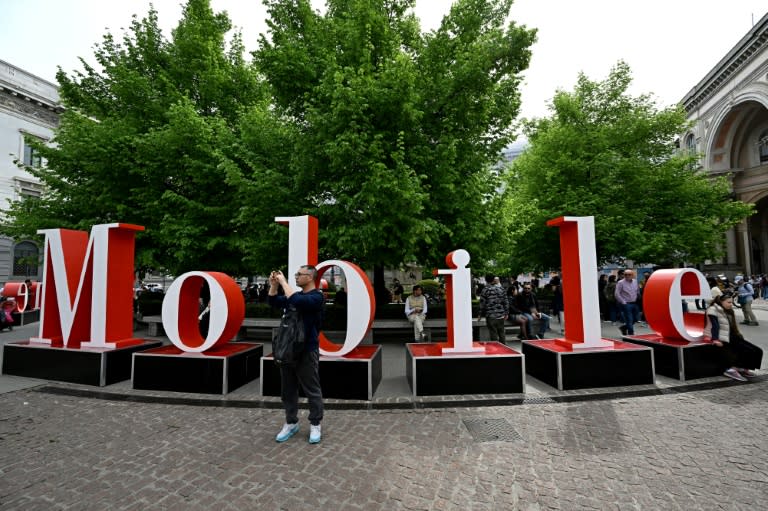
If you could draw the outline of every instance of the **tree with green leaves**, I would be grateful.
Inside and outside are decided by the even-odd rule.
[[[457,0],[437,30],[423,34],[413,13],[414,0],[329,0],[324,15],[312,10],[309,0],[267,0],[270,31],[254,54],[254,65],[244,62],[241,38],[225,39],[232,25],[225,13],[213,14],[208,0],[189,0],[170,41],[161,35],[153,9],[144,20],[135,20],[119,42],[107,34],[95,53],[98,69],[83,62],[85,71],[70,77],[60,70],[57,76],[66,110],[52,147],[37,146],[47,163],[43,169],[28,169],[47,186],[42,200],[15,203],[7,233],[16,236],[51,227],[87,229],[94,224],[119,221],[143,225],[148,229],[137,238],[137,263],[177,273],[191,269],[213,269],[240,274],[263,273],[285,262],[286,230],[274,223],[274,216],[315,215],[321,220],[321,257],[351,259],[370,269],[412,261],[439,266],[448,252],[460,247],[471,251],[474,265],[494,255],[499,245],[499,176],[493,169],[501,149],[513,139],[513,122],[519,110],[519,74],[527,67],[535,32],[506,21],[512,0]]]
[[[359,261],[367,267],[395,266],[410,261],[442,266],[447,253],[460,247],[470,251],[474,262],[492,257],[499,248],[497,229],[500,223],[499,179],[493,168],[503,147],[513,140],[513,122],[518,114],[520,73],[528,66],[535,31],[506,21],[513,0],[457,0],[436,30],[423,34],[412,10],[415,0],[328,0],[325,14],[313,11],[308,0],[267,0],[270,34],[263,36],[254,60],[271,86],[275,107],[293,127],[294,153],[284,168],[296,180],[293,202],[274,205],[279,215],[312,214],[320,219],[323,250],[336,257]],[[380,289],[383,284],[379,270],[374,283]]]
[[[594,216],[598,261],[607,262],[629,259],[637,262],[662,264],[699,263],[718,256],[724,248],[722,244],[724,232],[752,213],[752,206],[732,199],[727,181],[708,177],[696,164],[697,156],[676,151],[675,138],[688,127],[684,111],[679,106],[658,110],[649,95],[631,96],[626,92],[631,82],[631,71],[625,62],[619,62],[603,82],[595,82],[580,74],[574,92],[558,91],[552,101],[550,117],[529,121],[524,129],[531,145],[512,165],[507,174],[507,220],[512,227],[510,248],[504,262],[515,271],[558,268],[561,264],[557,229],[545,227],[547,220],[563,216]]]
[[[243,118],[268,115],[268,96],[252,65],[244,61],[244,48],[238,34],[226,41],[232,26],[226,13],[213,13],[208,0],[188,0],[179,23],[169,41],[158,27],[157,13],[152,9],[144,19],[135,18],[119,42],[109,33],[95,51],[96,67],[81,59],[84,70],[68,77],[60,68],[57,74],[64,111],[52,145],[36,147],[48,163],[42,168],[28,168],[46,187],[41,199],[14,203],[6,231],[12,235],[29,235],[42,228],[70,228],[88,230],[95,224],[118,222],[141,224],[147,229],[137,237],[137,264],[177,273],[194,269],[245,273],[242,235],[238,232],[237,205],[239,174],[231,169],[242,160],[238,149]]]

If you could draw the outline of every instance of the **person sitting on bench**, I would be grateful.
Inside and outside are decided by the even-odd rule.
[[[405,301],[405,314],[408,319],[413,325],[415,342],[424,342],[423,326],[426,316],[428,307],[426,298],[422,293],[422,286],[416,285],[412,288],[412,293]]]

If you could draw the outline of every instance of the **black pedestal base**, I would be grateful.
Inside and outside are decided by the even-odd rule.
[[[486,353],[463,355],[452,354],[442,355],[443,344],[437,343],[411,343],[406,345],[406,376],[414,396],[443,395],[493,394],[523,393],[525,389],[525,361],[520,353],[498,342],[481,342],[476,344],[486,347]]]
[[[98,386],[108,385],[130,379],[133,353],[162,345],[160,341],[147,341],[137,340],[137,344],[115,349],[98,349],[86,348],[76,349],[64,348],[26,341],[4,344],[2,374]]]
[[[350,353],[342,357],[336,357],[320,356],[319,372],[323,398],[366,400],[371,400],[382,379],[382,349],[380,345],[359,345]],[[263,396],[281,396],[281,381],[279,368],[271,354],[262,358],[261,392]]]
[[[263,345],[255,343],[228,343],[223,346],[214,348],[204,353],[191,353],[183,352],[174,346],[165,346],[135,354],[133,362],[133,388],[144,390],[160,390],[180,392],[210,394],[226,394],[260,376],[259,360],[263,354]]]
[[[573,350],[555,340],[549,340],[523,341],[522,351],[526,358],[526,370],[528,374],[560,390],[648,384],[654,384],[653,352],[650,348],[613,340],[614,347],[591,350]]]
[[[14,320],[14,326],[21,326],[36,322],[38,322],[40,318],[40,309],[34,309],[30,310],[26,310],[22,312],[13,312],[12,316]]]
[[[693,343],[683,340],[667,339],[654,334],[649,335],[625,336],[624,341],[649,347],[653,349],[656,373],[665,376],[683,381],[694,379],[721,375],[726,368],[722,350],[708,341]]]

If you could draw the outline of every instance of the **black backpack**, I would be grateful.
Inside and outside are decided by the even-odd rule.
[[[304,350],[305,342],[305,333],[303,317],[292,304],[285,310],[272,346],[274,359],[277,364],[295,364],[298,360]]]

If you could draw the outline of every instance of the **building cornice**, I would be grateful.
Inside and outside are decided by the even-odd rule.
[[[34,123],[39,123],[54,128],[58,126],[60,114],[65,110],[59,100],[58,87],[54,84],[45,80],[7,62],[0,60],[0,109],[9,113],[29,120]]]
[[[59,99],[58,86],[26,71],[0,59],[0,91],[10,96],[21,99],[29,103],[55,112],[59,114],[64,111]]]
[[[59,117],[63,109],[59,106],[46,104],[42,102],[33,100],[27,96],[10,91],[3,87],[0,90],[0,110],[8,111],[10,114],[27,118],[33,122],[41,123],[52,128],[58,127],[59,123]]]
[[[686,111],[690,112],[697,109],[722,87],[734,73],[749,63],[768,46],[768,15],[766,13],[714,68],[683,98],[681,102]]]

